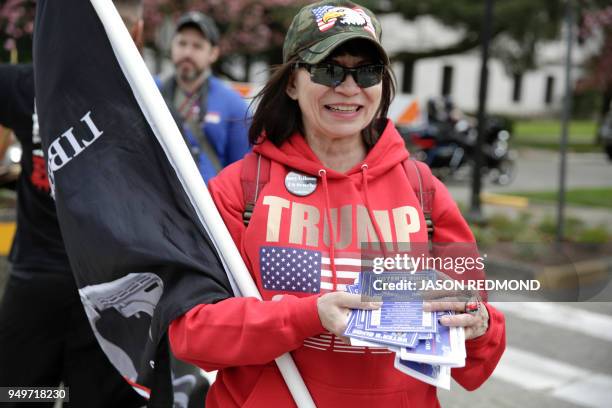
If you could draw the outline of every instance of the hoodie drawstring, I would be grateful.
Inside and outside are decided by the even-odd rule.
[[[336,240],[334,227],[332,224],[331,209],[328,186],[327,173],[325,169],[319,169],[319,175],[322,181],[323,191],[325,198],[325,207],[326,221],[330,236],[330,242],[329,251],[331,272],[332,274],[333,291],[337,291],[337,274],[335,262],[335,246]],[[381,230],[370,204],[367,177],[368,164],[364,164],[361,166],[362,174],[362,179],[365,198],[365,203],[367,211],[381,246],[382,251],[385,257],[387,256],[385,241]]]
[[[366,208],[381,246],[382,251],[385,258],[387,257],[387,254],[385,242],[382,232],[378,223],[377,222],[370,204],[368,188],[367,175],[368,165],[364,163],[361,167],[362,173],[362,180],[364,192]]]
[[[329,228],[330,238],[329,254],[330,256],[330,264],[332,275],[332,285],[333,283],[332,291],[337,291],[337,275],[335,261],[335,244],[336,242],[334,229],[332,223],[330,205],[329,193],[327,179],[327,174],[325,169],[319,169],[319,175],[322,180],[323,190],[325,198],[325,210],[327,222],[328,230]]]

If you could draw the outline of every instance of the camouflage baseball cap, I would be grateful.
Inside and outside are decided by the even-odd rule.
[[[377,48],[384,63],[389,65],[389,59],[380,42],[382,31],[379,22],[371,11],[354,3],[347,1],[326,0],[303,7],[294,18],[286,35],[283,48],[283,61],[286,62],[295,55],[299,55],[300,59],[307,63],[314,64],[322,61],[338,46],[350,40],[359,38],[371,41]]]

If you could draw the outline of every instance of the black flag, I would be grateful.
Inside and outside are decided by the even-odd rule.
[[[110,360],[131,384],[145,395],[160,382],[159,374],[168,376],[166,330],[171,321],[199,303],[212,303],[231,296],[231,287],[221,262],[170,162],[146,119],[116,58],[103,26],[90,2],[83,0],[38,0],[34,51],[36,99],[42,141],[63,237],[82,300],[97,338]]]

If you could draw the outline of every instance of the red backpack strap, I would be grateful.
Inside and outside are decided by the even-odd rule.
[[[253,152],[249,152],[244,157],[241,170],[240,177],[243,192],[243,196],[245,205],[245,209],[243,213],[243,223],[248,226],[256,203],[260,192],[265,185],[269,182],[270,176],[270,160],[267,158]]]
[[[403,161],[403,165],[408,178],[414,192],[419,202],[425,218],[427,227],[429,241],[432,242],[434,230],[434,227],[432,217],[433,205],[435,194],[435,189],[434,178],[429,166],[422,162],[412,159],[407,159]]]

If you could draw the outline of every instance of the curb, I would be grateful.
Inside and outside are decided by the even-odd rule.
[[[10,250],[15,232],[16,228],[16,224],[13,220],[8,222],[0,222],[0,256],[7,256]]]
[[[481,193],[481,199],[484,204],[494,205],[507,206],[519,208],[527,208],[529,204],[528,198],[519,196],[513,196],[500,194],[490,193]]]

